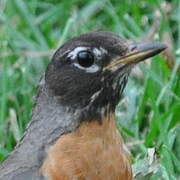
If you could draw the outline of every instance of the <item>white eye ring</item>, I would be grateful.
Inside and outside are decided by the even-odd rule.
[[[97,61],[100,60],[101,60],[102,56],[108,53],[106,49],[105,51],[105,49],[101,47],[99,48],[83,47],[77,47],[74,49],[70,52],[69,52],[67,57],[71,59],[72,61],[77,59],[78,53],[82,51],[91,51],[93,53],[94,57]],[[89,67],[84,67],[80,65],[77,61],[74,61],[73,65],[78,68],[83,70],[89,73],[94,73],[99,71],[100,69],[100,67],[95,63],[93,64]]]
[[[71,51],[68,55],[68,59],[69,58],[73,59],[71,60],[76,59],[77,55],[80,51],[86,51],[89,49],[86,47],[76,47],[75,49]]]
[[[98,65],[94,64],[91,66],[87,68],[88,67],[84,67],[77,63],[74,63],[74,66],[85,71],[89,73],[94,73],[99,71],[100,69]]]

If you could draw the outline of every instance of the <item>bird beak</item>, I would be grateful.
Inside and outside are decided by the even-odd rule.
[[[146,59],[151,57],[159,53],[168,47],[164,44],[159,42],[143,42],[141,43],[136,43],[129,46],[130,48],[129,52],[124,56],[121,57],[115,60],[114,60],[109,64],[105,67],[104,68],[103,70],[110,70],[115,67],[121,64],[135,64]]]

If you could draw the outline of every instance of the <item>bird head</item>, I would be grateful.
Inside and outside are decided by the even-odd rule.
[[[45,76],[45,80],[47,87],[51,90],[52,94],[58,98],[59,103],[72,109],[81,109],[86,114],[92,113],[86,117],[93,118],[96,116],[101,116],[110,111],[114,111],[116,106],[119,101],[125,86],[127,82],[130,71],[135,64],[157,54],[166,48],[164,44],[155,42],[155,43],[148,42],[144,43],[131,43],[117,35],[107,32],[93,32],[76,37],[68,41],[57,50],[52,59],[47,69]]]

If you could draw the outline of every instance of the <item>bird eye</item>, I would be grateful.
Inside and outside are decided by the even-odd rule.
[[[88,51],[80,51],[77,55],[77,60],[79,64],[83,67],[90,67],[94,62],[94,57],[92,53]]]

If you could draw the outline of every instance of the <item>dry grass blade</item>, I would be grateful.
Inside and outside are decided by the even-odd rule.
[[[175,64],[175,57],[173,51],[174,47],[173,49],[173,44],[169,33],[168,32],[164,32],[162,38],[163,38],[163,42],[167,44],[168,46],[168,48],[163,52],[163,56],[165,57],[167,64],[170,69],[174,69],[173,68]]]
[[[21,136],[18,124],[17,119],[16,113],[14,109],[10,109],[9,112],[10,115],[9,120],[10,124],[10,128],[15,140],[16,140],[17,143],[19,141]]]

